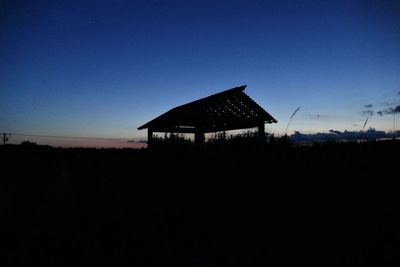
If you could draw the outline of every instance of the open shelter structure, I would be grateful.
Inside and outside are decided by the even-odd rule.
[[[273,117],[246,94],[244,92],[246,85],[243,85],[176,107],[159,116],[139,127],[137,130],[148,129],[148,145],[151,146],[154,132],[173,133],[191,133],[195,135],[195,143],[200,144],[204,143],[206,133],[252,128],[258,127],[259,136],[261,141],[265,141],[265,123],[275,123],[278,121]]]

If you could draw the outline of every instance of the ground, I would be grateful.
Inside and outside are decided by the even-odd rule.
[[[252,266],[298,266],[302,264],[309,266],[399,266],[400,245],[399,240],[400,211],[398,207],[397,176],[400,145],[393,142],[369,142],[360,144],[352,143],[331,143],[300,147],[286,143],[251,146],[218,144],[204,147],[167,147],[150,150],[116,149],[62,149],[29,144],[1,146],[0,151],[3,171],[0,190],[1,241],[5,247],[0,262],[2,266]]]

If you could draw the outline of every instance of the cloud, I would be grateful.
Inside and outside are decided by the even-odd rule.
[[[370,117],[374,115],[374,111],[372,110],[364,110],[363,112],[362,110],[362,115],[365,116],[366,116]]]
[[[331,130],[327,133],[304,134],[297,131],[289,137],[293,142],[305,143],[320,142],[324,142],[332,140],[350,140],[367,139],[371,140],[383,138],[389,138],[393,137],[393,133],[390,132],[378,131],[372,128],[371,128],[366,131],[347,131],[342,132],[337,130]],[[400,135],[400,131],[396,131],[396,135]]]
[[[393,114],[396,113],[400,113],[400,105],[399,105],[394,108],[391,107],[377,112],[380,116]]]
[[[382,106],[392,106],[396,104],[393,102],[386,101],[378,103]]]
[[[400,95],[400,91],[399,91],[397,95]]]
[[[400,104],[400,103],[397,99],[397,101],[386,101],[378,103],[382,106],[387,106],[385,107],[390,106],[392,106],[390,107],[395,106],[396,106]]]
[[[341,134],[341,132],[336,130],[331,130],[333,129],[329,130],[330,133],[339,134]]]
[[[368,104],[364,106],[365,108],[369,109],[373,107],[373,105],[372,104]]]
[[[320,114],[308,114],[308,117],[311,119],[321,119],[321,117],[324,117]]]

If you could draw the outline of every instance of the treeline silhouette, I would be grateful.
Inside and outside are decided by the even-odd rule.
[[[120,149],[56,148],[28,143],[0,146],[2,167],[1,190],[1,241],[4,248],[1,266],[244,266],[399,266],[399,214],[396,170],[400,148],[400,144],[395,141],[355,143],[330,142],[308,146],[293,146],[289,140],[270,137],[267,143],[259,144],[256,134],[245,136],[230,138],[218,136],[201,148],[188,144],[178,136],[175,143],[171,140],[159,141],[162,145],[149,149]]]

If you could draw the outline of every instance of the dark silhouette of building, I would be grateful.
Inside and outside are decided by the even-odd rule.
[[[259,136],[261,141],[265,141],[265,123],[275,123],[278,121],[274,118],[247,95],[244,92],[246,85],[243,85],[182,105],[174,108],[139,127],[137,130],[148,129],[148,145],[151,145],[154,132],[175,133],[193,133],[195,136],[195,144],[203,144],[205,139],[204,133],[242,129],[258,127]]]

